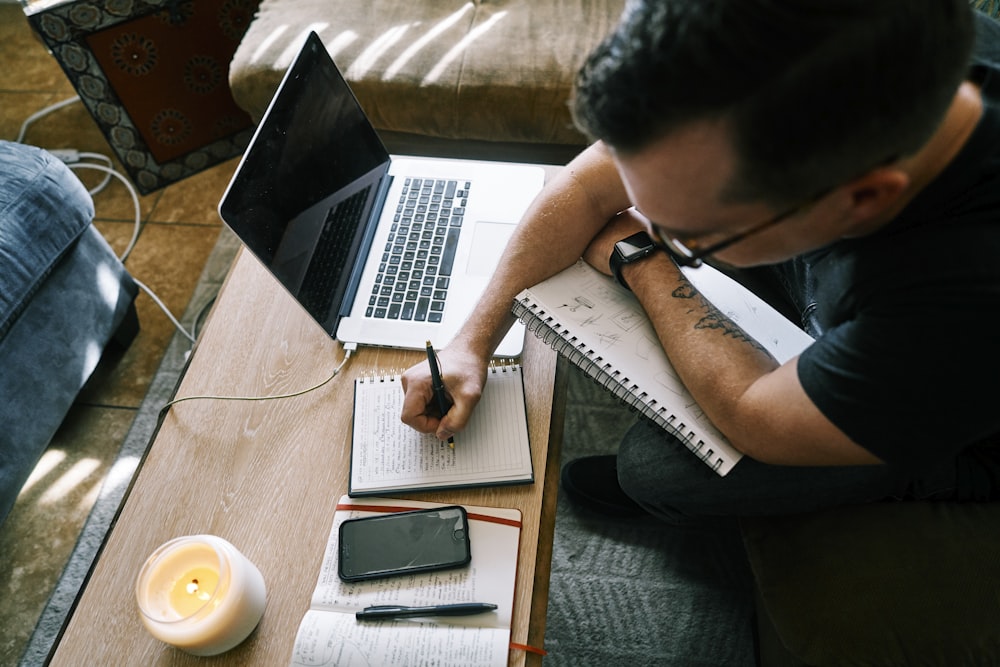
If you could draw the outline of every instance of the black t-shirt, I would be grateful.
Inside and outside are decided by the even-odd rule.
[[[856,442],[887,462],[919,468],[952,457],[972,444],[1000,443],[1000,248],[1000,24],[985,18],[978,19],[979,38],[970,78],[982,86],[984,115],[960,154],[895,220],[874,235],[835,244],[799,259],[809,274],[812,292],[806,300],[802,283],[793,299],[817,304],[811,315],[823,335],[799,357],[798,374],[806,393],[826,416]]]

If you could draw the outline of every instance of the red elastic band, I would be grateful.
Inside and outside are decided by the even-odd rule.
[[[511,649],[521,650],[539,655],[545,656],[548,654],[544,649],[528,645],[511,642],[509,645]]]

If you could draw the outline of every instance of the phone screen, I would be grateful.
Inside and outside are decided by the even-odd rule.
[[[339,530],[339,577],[346,581],[352,581],[459,567],[468,564],[471,559],[467,513],[461,505],[413,511],[347,520],[342,523]]]

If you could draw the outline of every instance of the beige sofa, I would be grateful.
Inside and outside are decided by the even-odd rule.
[[[567,104],[576,71],[588,53],[614,25],[623,10],[624,0],[415,0],[404,2],[397,0],[263,0],[230,65],[230,83],[236,102],[258,121],[307,32],[317,31],[391,152],[565,163],[586,144],[586,139],[574,128]]]

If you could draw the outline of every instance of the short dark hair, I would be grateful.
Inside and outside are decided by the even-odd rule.
[[[624,153],[637,150],[687,124],[702,120],[724,121],[738,159],[737,173],[726,194],[733,200],[766,200],[778,206],[793,203],[850,179],[892,157],[907,155],[921,147],[936,129],[968,70],[974,37],[974,24],[968,0],[631,0],[615,30],[594,50],[578,74],[571,108],[580,130]]]

